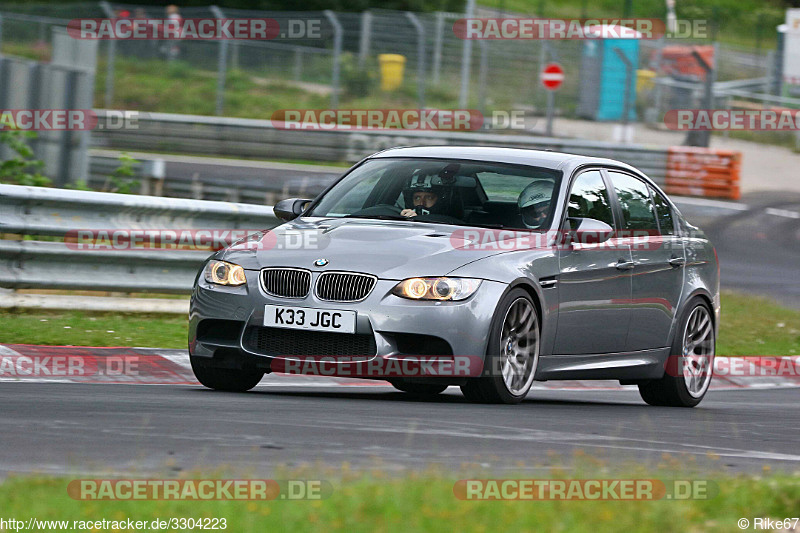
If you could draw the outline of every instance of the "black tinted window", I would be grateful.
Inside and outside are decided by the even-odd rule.
[[[646,184],[633,176],[616,172],[609,172],[610,177],[618,198],[623,215],[622,228],[627,229],[658,230],[656,219],[655,209]]]
[[[614,223],[608,191],[599,171],[588,171],[579,175],[573,183],[569,198],[567,216],[571,218],[590,218],[602,221],[614,228]]]
[[[661,232],[664,235],[672,235],[675,233],[674,228],[674,224],[671,209],[666,199],[650,187],[650,191],[655,203],[656,211],[660,226]]]

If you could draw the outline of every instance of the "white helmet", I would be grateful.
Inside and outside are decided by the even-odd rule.
[[[541,179],[532,182],[523,189],[518,198],[518,206],[524,222],[529,226],[538,226],[541,222],[540,215],[542,210],[548,206],[552,198],[554,183],[548,180]]]

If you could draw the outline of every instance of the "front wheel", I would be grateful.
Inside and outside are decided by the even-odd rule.
[[[665,375],[660,379],[639,384],[640,395],[646,403],[656,406],[691,407],[698,405],[705,395],[712,379],[715,350],[715,334],[711,311],[707,303],[697,297],[688,303],[682,316],[670,353],[679,355],[671,355],[667,363]]]
[[[510,291],[501,299],[492,322],[485,364],[489,374],[479,378],[471,378],[461,388],[464,395],[469,401],[480,403],[498,403],[515,404],[522,401],[530,389],[534,379],[539,357],[540,334],[539,323],[536,308],[529,294],[523,289],[517,288]]]
[[[216,390],[234,392],[244,392],[250,390],[258,384],[264,375],[262,371],[251,369],[239,369],[215,368],[196,363],[195,357],[190,357],[191,365],[195,376],[200,383],[208,388]]]

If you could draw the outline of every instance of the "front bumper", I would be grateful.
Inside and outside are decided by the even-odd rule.
[[[239,287],[223,287],[209,284],[200,276],[193,292],[190,308],[189,341],[190,354],[195,358],[223,359],[235,350],[245,359],[261,367],[270,360],[286,358],[279,353],[266,353],[256,348],[250,340],[253,329],[262,327],[264,322],[264,306],[268,304],[336,310],[353,310],[357,312],[356,335],[370,335],[374,340],[374,357],[402,356],[404,345],[399,339],[412,335],[436,337],[446,342],[452,355],[484,357],[491,321],[498,301],[508,286],[485,279],[476,293],[466,300],[457,302],[413,301],[393,295],[391,291],[399,280],[378,280],[375,287],[365,300],[353,303],[321,301],[312,290],[307,297],[300,299],[281,298],[267,295],[259,284],[259,271],[247,271],[247,284]],[[225,328],[215,327],[224,322],[206,322],[214,327],[204,327],[203,321],[224,321]],[[312,278],[313,285],[319,273],[315,271]],[[213,329],[224,330],[223,335]]]

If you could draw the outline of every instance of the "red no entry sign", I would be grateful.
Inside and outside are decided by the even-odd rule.
[[[543,69],[540,75],[541,82],[545,89],[551,90],[557,90],[562,85],[564,78],[564,71],[560,64],[556,63],[548,63]]]

